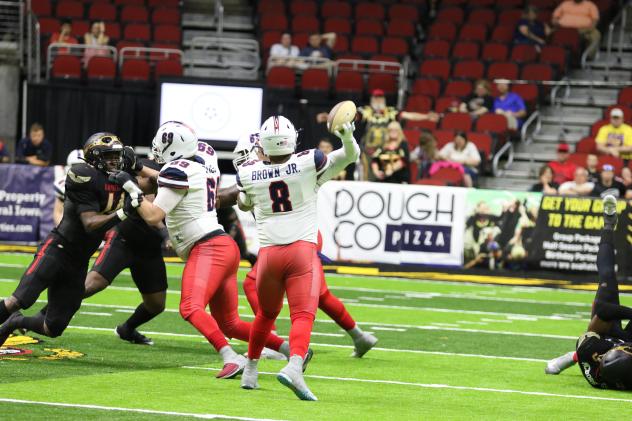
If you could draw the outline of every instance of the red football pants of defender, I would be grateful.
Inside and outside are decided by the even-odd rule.
[[[335,296],[330,292],[326,283],[324,272],[322,270],[319,274],[321,286],[319,296],[318,307],[344,330],[349,330],[355,327],[356,323],[346,309],[343,303]],[[256,282],[258,261],[257,261],[245,278],[243,283],[243,287],[245,294],[254,314],[258,313],[259,301],[257,294]],[[273,325],[272,329],[275,330]]]
[[[320,288],[320,274],[322,270],[320,260],[317,255],[316,244],[304,241],[298,241],[288,245],[262,247],[259,252],[256,284],[259,306],[251,332],[248,351],[249,358],[258,359],[265,344],[265,338],[269,335],[271,328],[283,305],[283,298],[285,292],[289,304],[291,323],[289,339],[291,357],[297,355],[303,358],[308,350],[313,323],[318,305],[318,299]]]
[[[236,276],[240,256],[238,247],[229,235],[220,235],[195,245],[191,251],[183,272],[180,311],[181,316],[195,327],[218,351],[229,344],[224,335],[233,338],[248,341],[250,334],[251,324],[240,320],[238,313],[238,300]],[[263,340],[266,346],[275,350],[279,349],[284,340],[274,335],[267,335]],[[211,310],[211,315],[205,311],[207,304]]]

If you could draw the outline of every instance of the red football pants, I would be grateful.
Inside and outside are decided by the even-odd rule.
[[[318,299],[320,288],[320,274],[322,270],[321,264],[316,251],[316,244],[304,241],[299,241],[288,245],[263,247],[259,252],[256,283],[259,306],[251,332],[248,352],[249,358],[259,359],[266,338],[283,305],[283,297],[286,292],[290,312],[291,324],[289,340],[290,346],[290,356],[299,355],[302,359],[308,350],[313,323],[318,305]]]
[[[356,322],[349,313],[343,303],[334,295],[330,292],[326,283],[324,272],[319,273],[321,286],[319,297],[318,307],[344,330],[350,330],[356,326]],[[257,294],[256,283],[258,260],[249,272],[244,280],[243,285],[244,292],[254,314],[258,313],[259,301]],[[272,330],[276,330],[273,324]]]
[[[227,235],[220,235],[195,245],[191,251],[183,272],[180,311],[181,316],[195,327],[218,351],[223,347],[229,345],[224,335],[233,338],[248,341],[250,334],[251,324],[240,320],[238,313],[238,300],[236,276],[240,256],[237,244]],[[274,335],[264,337],[265,346],[275,350],[279,349],[284,340]],[[207,304],[210,308],[211,315],[205,311]]]

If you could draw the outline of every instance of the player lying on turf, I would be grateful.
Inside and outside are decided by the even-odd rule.
[[[321,286],[318,302],[318,307],[347,332],[354,342],[355,349],[352,356],[360,358],[377,343],[377,338],[370,334],[363,332],[351,316],[342,302],[328,290],[323,270],[319,274]],[[259,141],[259,134],[255,133],[241,138],[238,142],[234,151],[239,156],[232,161],[235,168],[239,172],[239,167],[249,159],[256,159],[262,161],[270,161],[264,154]],[[248,301],[254,314],[256,314],[259,308],[256,283],[258,263],[255,263],[244,279],[243,288]],[[322,239],[319,231],[317,237],[318,253],[321,260],[325,257],[321,254],[322,246]],[[234,203],[225,203],[222,199],[222,207]]]
[[[217,378],[233,378],[242,371],[246,361],[244,357],[236,353],[228,343],[224,335],[246,341],[249,337],[251,325],[239,319],[236,275],[239,262],[239,252],[235,243],[223,230],[217,219],[215,205],[217,184],[220,176],[216,153],[210,145],[199,141],[192,129],[180,122],[167,122],[160,127],[152,143],[152,148],[156,161],[165,164],[160,173],[154,172],[153,176],[157,177],[158,189],[154,202],[143,201],[138,209],[140,216],[148,223],[154,225],[165,219],[171,240],[178,255],[186,262],[182,278],[182,288],[180,311],[182,317],[194,326],[212,344],[222,357],[224,364],[223,369],[218,373]],[[263,340],[269,348],[289,354],[289,345],[276,335],[269,335]],[[131,176],[125,172],[121,172],[116,176],[120,185],[134,187],[130,182]],[[206,306],[210,307],[211,315],[205,311]]]
[[[353,136],[354,123],[348,123],[336,133],[342,139],[343,147],[327,156],[317,149],[295,153],[297,133],[292,123],[284,116],[273,116],[266,120],[260,129],[260,143],[269,161],[252,160],[240,165],[236,182],[240,190],[238,204],[242,210],[254,210],[260,246],[256,284],[259,306],[252,328],[248,351],[248,361],[242,377],[242,388],[253,389],[258,387],[257,364],[267,336],[283,305],[283,295],[287,295],[291,318],[290,339],[290,356],[288,365],[282,369],[277,378],[281,383],[288,387],[302,400],[318,400],[304,382],[301,368],[308,349],[313,323],[318,305],[322,268],[317,255],[317,228],[316,209],[318,188],[359,157],[359,148]]]
[[[90,257],[98,249],[106,231],[128,218],[141,199],[135,195],[126,194],[118,185],[108,180],[108,175],[120,169],[123,144],[116,135],[109,133],[95,133],[86,141],[83,149],[85,162],[73,165],[67,174],[65,186],[66,198],[61,223],[53,229],[39,249],[33,261],[27,269],[14,293],[0,302],[0,345],[4,344],[10,333],[17,329],[24,329],[52,337],[61,335],[80,306],[85,290],[84,284]],[[41,313],[31,317],[25,317],[17,310],[30,308],[42,292],[48,289],[48,304],[45,314]]]
[[[135,344],[153,345],[153,341],[136,330],[141,325],[148,322],[164,311],[166,299],[167,279],[166,270],[162,254],[162,244],[170,245],[166,228],[162,223],[155,227],[149,225],[135,213],[106,233],[104,246],[86,278],[84,299],[107,288],[124,268],[129,268],[134,282],[142,296],[143,301],[126,321],[115,328],[116,334],[122,339]],[[150,160],[138,161],[132,148],[125,146],[123,152],[123,170],[135,174],[142,173],[144,165],[157,171],[161,166]],[[65,199],[65,191],[63,183],[56,186],[56,199],[63,203]],[[144,200],[154,201],[152,194],[144,196]],[[44,315],[48,308],[44,307],[41,311]]]
[[[576,352],[571,352],[555,359],[548,363],[546,371],[549,374],[556,374],[578,362],[582,373],[588,382],[594,387],[624,390],[632,390],[632,321],[623,330],[621,326],[621,320],[632,320],[632,308],[620,305],[618,285],[615,269],[614,229],[617,222],[617,202],[614,196],[608,195],[603,199],[604,209],[604,226],[598,252],[597,260],[599,284],[593,304],[593,309],[587,332],[578,339]]]

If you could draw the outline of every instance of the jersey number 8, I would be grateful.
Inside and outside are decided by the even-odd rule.
[[[292,211],[292,204],[289,198],[290,194],[288,185],[283,181],[275,181],[270,184],[269,189],[270,197],[272,201],[272,209],[273,213],[289,212]]]

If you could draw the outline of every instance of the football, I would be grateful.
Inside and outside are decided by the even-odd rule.
[[[336,131],[340,126],[346,123],[353,121],[355,118],[357,111],[355,103],[352,101],[349,100],[340,102],[334,106],[331,110],[328,115],[327,122],[327,127],[328,131],[332,133]]]

